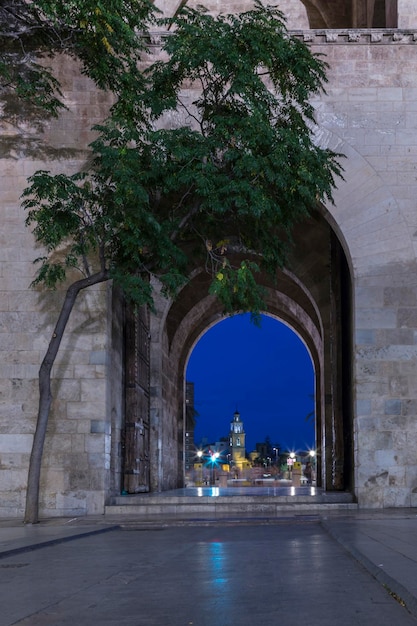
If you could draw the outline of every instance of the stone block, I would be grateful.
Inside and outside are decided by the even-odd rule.
[[[384,412],[387,415],[401,415],[402,411],[402,404],[401,400],[395,399],[390,399],[385,401]]]
[[[374,447],[376,451],[381,451],[383,452],[388,449],[391,450],[393,447],[393,437],[391,431],[387,431],[381,432],[380,431],[375,433],[374,443]]]
[[[0,469],[0,492],[4,489],[10,490],[12,492],[18,492],[26,488],[27,480],[27,470],[15,468],[11,469]]]
[[[358,329],[363,329],[392,328],[397,328],[397,311],[393,308],[358,308],[356,323]]]
[[[87,420],[90,422],[91,419],[101,419],[103,414],[103,410],[104,404],[99,403],[95,402],[75,402],[69,401],[67,404],[67,415],[68,419]],[[89,423],[88,426],[89,429]]]
[[[68,491],[75,491],[79,490],[88,491],[91,487],[91,469],[88,467],[84,470],[73,468],[67,473],[65,483],[65,489]]]
[[[396,486],[392,488],[388,488],[384,490],[383,501],[383,508],[391,508],[410,507],[411,503],[411,497],[410,490],[406,488],[401,489]]]
[[[92,420],[91,422],[90,433],[92,434],[96,434],[101,433],[110,434],[110,424],[103,420]]]
[[[72,441],[73,435],[65,433],[57,434],[47,437],[45,443],[46,461],[47,463],[47,455],[52,454],[58,455],[70,453],[72,448]]]
[[[28,434],[0,434],[0,449],[2,453],[19,453],[30,454],[32,446],[33,436]]]
[[[81,402],[89,402],[102,403],[105,401],[105,397],[107,386],[107,381],[104,379],[90,379],[86,380],[81,380]]]
[[[85,447],[87,454],[104,454],[105,450],[105,435],[101,434],[91,434],[86,436]]]
[[[375,331],[368,328],[366,329],[357,329],[355,337],[356,345],[367,345],[371,346],[375,344]]]
[[[74,492],[68,492],[64,494],[57,494],[56,499],[56,514],[63,516],[67,516],[86,515],[86,494],[81,491],[76,491]]]
[[[378,470],[378,476],[382,478],[383,476],[386,480],[388,478],[388,474],[387,469],[397,465],[401,460],[398,456],[398,452],[393,450],[387,449],[381,449],[379,450],[375,450],[375,456],[376,468],[374,468]],[[382,468],[379,471],[378,468]]]
[[[369,398],[365,399],[357,399],[356,404],[356,413],[357,417],[368,416],[370,416],[372,411],[372,404],[371,400]]]
[[[86,436],[83,434],[78,434],[72,434],[71,437],[71,451],[76,453],[85,451],[86,441]]]
[[[75,364],[74,367],[74,378],[82,380],[89,379],[93,380],[105,378],[107,373],[107,365],[94,365],[96,366],[80,364],[79,365]]]
[[[89,491],[87,494],[86,506],[87,510],[90,515],[102,515],[104,512],[105,503],[106,495],[104,490],[100,491]]]
[[[408,378],[401,376],[389,377],[389,385],[390,395],[396,397],[394,396],[399,396],[403,397],[407,396],[409,391]]]
[[[106,365],[107,361],[107,354],[105,351],[101,350],[94,350],[96,351],[91,351],[89,361],[90,364],[97,365]]]
[[[389,415],[387,416],[382,416],[378,423],[378,427],[382,430],[389,431],[393,431],[395,437],[395,433],[398,431],[405,433],[409,430],[409,419],[405,416]]]
[[[44,487],[47,486],[47,489],[55,494],[66,489],[66,475],[63,469],[58,469],[49,467],[45,467],[42,471],[42,483]]]

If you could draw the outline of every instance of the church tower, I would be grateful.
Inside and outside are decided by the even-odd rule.
[[[240,413],[236,410],[233,417],[233,420],[230,425],[229,443],[231,451],[233,465],[241,470],[246,465],[245,434],[243,423],[240,418]]]

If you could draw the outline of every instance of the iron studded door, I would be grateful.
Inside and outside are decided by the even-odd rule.
[[[149,379],[150,375],[149,358],[149,314],[146,307],[141,307],[136,310],[131,306],[126,306],[125,344],[126,377],[125,388],[124,470],[123,485],[123,490],[128,493],[137,493],[149,491],[150,478],[149,467]]]

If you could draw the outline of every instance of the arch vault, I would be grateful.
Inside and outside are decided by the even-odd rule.
[[[351,376],[352,351],[351,334],[351,278],[347,260],[337,236],[322,214],[316,212],[295,230],[294,245],[287,268],[279,271],[275,279],[262,274],[261,280],[266,289],[266,312],[288,324],[302,339],[310,352],[315,372],[316,422],[316,435],[318,451],[318,486],[328,490],[353,490],[353,466]],[[182,487],[184,480],[184,379],[187,360],[195,343],[204,331],[224,315],[218,300],[208,294],[210,278],[202,269],[196,268],[187,284],[173,303],[161,298],[157,303],[157,312],[149,319],[149,422],[143,420],[144,384],[135,383],[135,400],[131,400],[132,388],[132,354],[143,348],[143,316],[138,323],[138,339],[132,340],[132,334],[125,344],[127,369],[126,380],[127,417],[126,422],[134,437],[127,436],[124,461],[125,471],[122,489],[129,494],[144,491],[163,491]],[[139,425],[128,416],[131,410],[141,415]],[[137,459],[137,465],[126,467],[126,459]],[[146,371],[146,361],[142,355],[139,359]]]

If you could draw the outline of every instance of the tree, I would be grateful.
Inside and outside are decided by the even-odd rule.
[[[14,125],[18,129],[25,129],[27,121],[40,130],[45,119],[57,116],[64,105],[59,83],[49,65],[51,59],[61,54],[69,55],[81,62],[82,72],[94,80],[99,88],[113,92],[116,97],[117,106],[122,106],[127,92],[143,79],[138,65],[144,48],[144,39],[137,36],[137,32],[145,30],[153,23],[155,13],[150,0],[114,0],[110,3],[93,0],[3,0],[0,4],[0,122]],[[39,141],[32,147],[33,137],[25,135],[23,130],[20,141],[26,153],[35,154],[38,159],[41,147]]]
[[[51,400],[50,373],[66,323],[78,292],[87,286],[110,279],[121,286],[127,298],[139,305],[153,305],[152,276],[157,278],[165,295],[174,297],[187,278],[190,267],[203,263],[212,278],[210,291],[220,299],[226,312],[249,311],[256,317],[263,308],[263,292],[256,278],[261,269],[273,275],[285,262],[294,223],[331,195],[339,169],[337,155],[314,144],[314,112],[308,98],[324,89],[326,65],[300,41],[288,35],[281,12],[256,0],[254,9],[243,14],[213,17],[201,10],[182,9],[174,18],[161,22],[172,29],[163,46],[167,60],[154,62],[138,78],[136,88],[125,91],[123,106],[114,106],[106,122],[95,128],[99,136],[91,145],[92,157],[88,168],[72,176],[36,172],[24,194],[24,205],[29,211],[26,223],[34,228],[35,239],[46,248],[35,283],[53,288],[69,277],[69,271],[78,271],[84,276],[70,285],[40,373],[40,399],[37,432],[39,445],[32,455],[33,477],[28,486],[26,521],[36,521],[40,464]],[[190,102],[184,90],[188,85],[196,86],[197,96]]]
[[[69,55],[81,62],[82,72],[94,80],[98,88],[112,92],[114,103],[110,113],[134,117],[134,112],[127,110],[127,105],[134,106],[135,100],[133,94],[143,89],[144,78],[139,66],[142,54],[146,47],[144,38],[137,35],[146,30],[154,23],[155,11],[150,0],[114,0],[110,3],[93,0],[32,0],[5,0],[0,7],[0,120],[17,127],[28,121],[39,127],[50,117],[56,117],[64,106],[60,86],[47,62],[51,58],[60,54]],[[25,522],[37,522],[40,468],[51,400],[50,373],[70,314],[79,290],[109,279],[107,270],[100,257],[99,270],[91,273],[81,239],[85,236],[90,239],[97,236],[94,247],[100,255],[105,244],[99,237],[105,233],[105,226],[94,212],[88,214],[87,203],[84,207],[81,199],[81,206],[76,208],[73,217],[78,216],[81,233],[66,261],[66,270],[58,265],[45,272],[45,265],[34,284],[43,282],[46,286],[54,286],[63,278],[67,270],[77,264],[76,255],[84,265],[83,278],[75,281],[69,287],[52,337],[40,369],[39,378],[40,391],[38,417],[30,461],[25,518]],[[52,224],[42,223],[42,209],[37,215],[37,240],[44,245],[48,254],[53,252],[55,242],[65,240],[71,236],[71,227],[59,210]],[[49,189],[50,199],[59,186],[58,182]],[[31,153],[30,141],[23,140],[25,151]],[[78,196],[76,185],[65,190]],[[100,233],[87,232],[95,219],[94,226]]]

